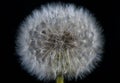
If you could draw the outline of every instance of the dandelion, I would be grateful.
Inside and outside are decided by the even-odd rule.
[[[17,52],[20,57],[21,62],[23,67],[31,74],[36,76],[40,80],[52,80],[56,79],[56,83],[64,83],[63,79],[66,78],[70,79],[72,78],[76,78],[80,77],[80,78],[84,77],[85,74],[89,74],[94,68],[97,62],[99,62],[101,58],[102,48],[103,44],[100,27],[98,25],[94,17],[90,14],[88,10],[81,8],[83,7],[77,8],[71,4],[67,5],[57,4],[51,4],[43,6],[42,5],[41,9],[34,10],[32,14],[27,17],[27,18],[20,27],[19,33],[18,33],[16,45],[17,45]]]

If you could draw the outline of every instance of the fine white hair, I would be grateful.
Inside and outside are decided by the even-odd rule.
[[[89,74],[94,68],[96,65],[96,63],[100,61],[101,57],[102,50],[103,44],[103,39],[101,35],[101,28],[96,21],[92,14],[87,10],[81,7],[77,9],[74,5],[70,4],[65,5],[59,4],[47,4],[49,5],[42,6],[41,9],[34,10],[31,15],[29,15],[20,27],[17,38],[16,45],[17,49],[17,53],[20,57],[21,63],[24,68],[31,74],[36,76],[40,80],[51,80],[56,79],[56,77],[60,74],[61,74],[66,78],[70,79],[73,78],[84,77],[85,74]]]

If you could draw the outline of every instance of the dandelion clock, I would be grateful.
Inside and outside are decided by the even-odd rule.
[[[40,80],[56,80],[56,83],[64,83],[64,79],[79,78],[81,78],[85,76],[85,74],[89,74],[94,68],[96,65],[96,63],[100,61],[102,52],[103,42],[101,33],[101,29],[100,27],[91,13],[87,10],[81,7],[77,8],[74,5],[70,4],[49,4],[43,6],[39,9],[34,10],[31,15],[28,16],[21,25],[18,31],[17,39],[16,44],[16,50],[23,68],[29,72],[30,74],[35,76]]]

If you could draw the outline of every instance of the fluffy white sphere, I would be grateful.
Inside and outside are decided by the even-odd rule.
[[[41,80],[46,79],[44,80],[51,79],[56,79],[57,75],[62,75],[67,78],[70,79],[73,77],[82,77],[85,75],[83,74],[88,74],[94,68],[96,63],[100,60],[102,51],[103,42],[102,40],[100,27],[98,26],[94,17],[86,10],[81,7],[82,8],[75,8],[75,6],[70,4],[70,5],[53,4],[49,4],[49,5],[42,6],[42,8],[40,9],[34,10],[32,14],[28,17],[20,27],[19,33],[18,33],[16,45],[17,45],[17,52],[20,57],[22,65],[30,74],[35,75]]]

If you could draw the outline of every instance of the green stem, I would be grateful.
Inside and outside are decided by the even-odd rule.
[[[62,75],[58,75],[60,76],[57,76],[56,83],[64,83],[64,77]]]

